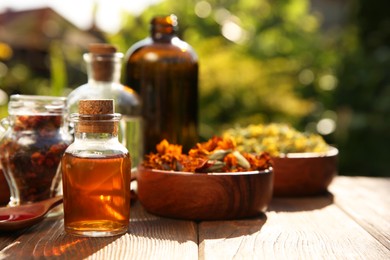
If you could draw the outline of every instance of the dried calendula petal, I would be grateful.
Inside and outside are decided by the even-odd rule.
[[[180,145],[176,145],[170,144],[169,143],[165,138],[164,140],[160,142],[160,143],[156,145],[156,149],[158,153],[163,154],[169,153],[170,154],[181,155],[182,151],[182,147]]]
[[[254,156],[242,154],[236,149],[235,142],[228,138],[214,137],[206,142],[197,144],[194,148],[189,151],[189,154],[182,154],[181,146],[172,144],[169,144],[167,140],[161,141],[157,146],[157,154],[152,153],[145,156],[145,159],[142,165],[147,168],[163,170],[183,171],[197,173],[220,172],[236,172],[241,171],[264,170],[269,168],[272,166],[272,162],[268,154],[260,153],[260,156]]]

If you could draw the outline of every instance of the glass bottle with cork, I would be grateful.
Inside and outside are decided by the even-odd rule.
[[[178,23],[175,15],[154,17],[151,21],[151,36],[134,44],[126,53],[124,78],[125,83],[135,89],[139,93],[143,103],[142,112],[144,123],[144,148],[145,154],[154,151],[157,143],[166,138],[170,143],[181,144],[186,152],[195,145],[198,139],[198,58],[192,47],[177,36]]]
[[[117,51],[116,47],[110,44],[99,43],[89,44],[89,53],[85,53],[83,57],[87,65],[88,82],[72,91],[68,96],[68,106],[70,113],[76,113],[78,110],[78,101],[84,99],[111,99],[115,100],[115,110],[122,115],[119,130],[119,139],[124,146],[130,151],[134,169],[138,165],[143,156],[142,122],[141,111],[141,102],[137,93],[130,87],[122,85],[120,81],[123,54]]]
[[[73,113],[70,118],[75,128],[75,140],[66,150],[62,159],[62,167],[64,215],[64,225],[67,233],[84,236],[100,237],[117,235],[127,232],[129,223],[130,211],[130,177],[131,162],[128,150],[118,141],[118,125],[121,115],[114,112],[113,100],[79,100],[79,113]]]

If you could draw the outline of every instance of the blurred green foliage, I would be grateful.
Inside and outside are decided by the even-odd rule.
[[[200,60],[200,106],[201,136],[207,138],[234,124],[244,124],[268,121],[287,121],[298,126],[303,118],[315,113],[321,113],[323,108],[318,102],[318,96],[329,94],[316,87],[317,83],[315,79],[324,75],[333,74],[339,60],[337,51],[329,47],[333,40],[330,36],[324,37],[319,29],[320,19],[310,12],[309,0],[280,1],[276,2],[265,0],[226,1],[179,1],[167,0],[152,7],[138,17],[127,15],[121,32],[109,38],[124,52],[135,42],[147,36],[150,19],[157,14],[176,14],[179,18],[180,36],[196,49]],[[311,79],[301,82],[299,75],[306,72],[313,75]]]
[[[343,39],[342,51],[340,55],[341,64],[338,70],[339,85],[329,103],[337,110],[338,118],[338,129],[333,137],[342,153],[340,157],[340,167],[343,172],[365,175],[381,175],[390,176],[390,162],[389,158],[390,152],[390,58],[390,17],[388,13],[390,6],[390,1],[361,1],[355,1],[351,9],[351,22]]]
[[[51,79],[51,93],[49,93],[53,96],[60,96],[64,94],[64,86],[67,86],[67,77],[66,66],[64,56],[61,49],[61,45],[60,42],[55,41],[51,44],[50,49],[50,57]]]
[[[180,37],[192,45],[198,53],[200,60],[200,135],[205,139],[235,125],[246,125],[251,123],[274,122],[287,122],[301,130],[316,131],[321,121],[335,123],[335,130],[331,129],[325,136],[326,141],[338,147],[340,151],[340,173],[348,175],[388,175],[390,147],[389,113],[390,109],[390,83],[388,71],[390,59],[389,48],[390,22],[385,10],[389,10],[389,4],[384,1],[378,1],[374,4],[361,0],[349,1],[349,11],[344,16],[349,18],[347,23],[329,29],[323,27],[321,15],[312,11],[310,0],[288,0],[284,1],[254,0],[231,1],[227,0],[183,1],[166,0],[161,3],[151,7],[139,16],[126,15],[122,30],[108,39],[114,43],[124,52],[134,43],[148,35],[149,21],[155,15],[176,14],[179,18]]]
[[[85,82],[87,78],[84,65],[82,61],[82,55],[86,50],[76,46],[68,45],[58,40],[54,40],[50,42],[47,50],[31,50],[26,54],[26,50],[21,51],[13,56],[9,59],[0,59],[0,86],[1,90],[5,91],[9,96],[13,94],[38,95],[53,96],[66,96],[74,88]],[[7,104],[0,104],[0,118],[7,116]],[[37,64],[41,64],[37,70]],[[3,75],[2,68],[5,72]],[[30,56],[35,56],[35,59]]]
[[[285,122],[302,131],[316,132],[321,122],[335,123],[336,128],[323,136],[327,142],[339,148],[339,173],[345,175],[356,175],[389,176],[390,161],[387,157],[390,153],[390,67],[390,20],[388,13],[390,2],[383,0],[374,1],[354,0],[348,1],[348,11],[345,15],[347,22],[331,28],[324,26],[324,18],[320,13],[313,11],[310,0],[284,0],[280,1],[264,0],[190,0],[182,1],[166,0],[150,7],[138,16],[123,12],[123,27],[118,33],[107,35],[107,41],[116,44],[121,52],[126,52],[131,45],[149,35],[149,21],[154,16],[175,13],[179,19],[180,37],[192,45],[198,54],[200,63],[200,84],[199,113],[201,138],[206,139],[236,125],[246,125],[252,123]],[[50,75],[32,75],[26,64],[10,63],[6,77],[0,76],[0,86],[8,86],[7,93],[19,92],[25,94],[67,95],[69,91],[86,81],[82,54],[83,50],[53,42],[48,60],[51,70]],[[2,106],[0,111],[6,111]],[[18,89],[11,88],[18,85]]]

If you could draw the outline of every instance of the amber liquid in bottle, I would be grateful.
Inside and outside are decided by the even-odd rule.
[[[185,152],[191,149],[198,140],[198,71],[198,62],[196,54],[190,46],[176,36],[175,21],[169,16],[153,18],[152,22],[151,37],[137,43],[130,48],[126,57],[125,76],[125,83],[130,86],[138,92],[143,103],[142,112],[144,123],[144,147],[145,154],[155,151],[156,145],[165,138],[171,143],[182,145]]]
[[[64,210],[66,215],[65,220],[65,228],[72,233],[77,233],[88,234],[90,230],[114,233],[122,233],[123,229],[128,227],[130,207],[130,190],[126,185],[130,183],[130,175],[131,163],[129,159],[129,154],[124,154],[100,157],[77,157],[65,152],[62,162],[63,180]]]

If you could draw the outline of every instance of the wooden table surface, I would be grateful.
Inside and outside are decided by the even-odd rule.
[[[64,231],[62,216],[47,218],[41,223],[26,230],[9,233],[0,233],[0,259],[49,259],[53,258],[70,259],[214,259],[380,259],[390,259],[390,178],[347,177],[338,176],[332,183],[326,196],[308,198],[274,198],[266,214],[256,218],[243,220],[194,222],[157,217],[146,212],[138,202],[131,208],[131,224],[127,234],[109,238],[86,238],[67,235]]]

